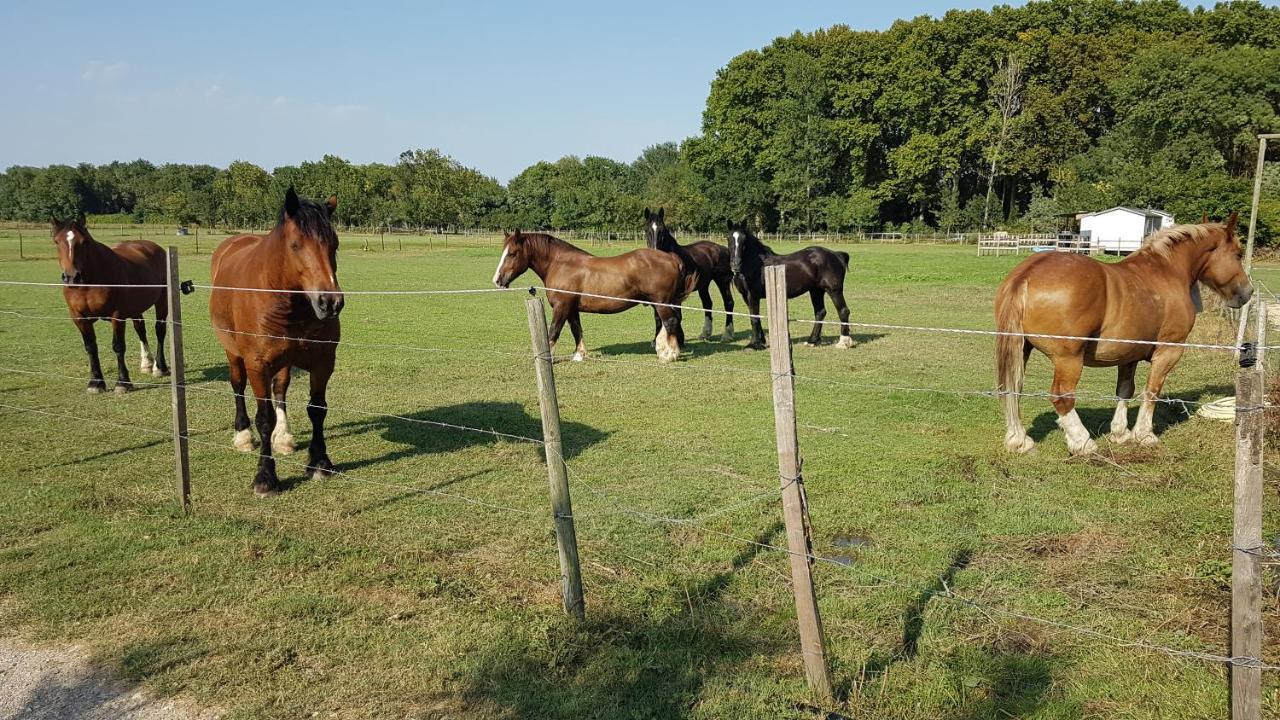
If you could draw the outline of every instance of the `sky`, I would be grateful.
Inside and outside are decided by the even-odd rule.
[[[273,0],[204,2],[75,2],[7,0],[0,6],[0,26],[6,29],[0,76],[0,166],[148,159],[153,162],[207,163],[221,167],[234,160],[248,160],[269,169],[335,154],[352,161],[393,163],[403,149],[433,147],[504,182],[532,163],[568,155],[599,155],[630,162],[647,146],[697,135],[711,80],[735,54],[769,44],[777,36],[844,23],[858,29],[884,29],[897,19],[993,4],[963,0],[901,0],[895,3],[816,0],[509,2],[337,2],[314,0],[291,9]]]

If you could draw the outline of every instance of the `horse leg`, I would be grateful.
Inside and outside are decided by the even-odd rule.
[[[806,344],[812,346],[816,346],[821,344],[821,338],[822,324],[825,318],[826,313],[823,292],[821,289],[816,289],[809,292],[814,311],[815,323]]]
[[[152,374],[155,366],[154,359],[150,351],[146,335],[145,323],[142,318],[137,318],[132,320],[132,324],[140,342],[140,371],[144,374]]]
[[[703,327],[698,339],[701,341],[710,341],[712,334],[713,319],[711,309],[713,307],[708,285],[704,285],[698,288],[699,297],[704,311],[704,322]]]
[[[662,328],[662,320],[659,314],[656,306],[652,306],[654,321],[654,333],[652,342],[652,346],[656,351],[658,348],[658,336]]]
[[[1051,391],[1053,404],[1059,416],[1057,422],[1064,431],[1069,452],[1073,455],[1083,455],[1095,452],[1097,447],[1079,418],[1075,408],[1075,397],[1074,392],[1083,370],[1083,357],[1079,354],[1054,357],[1054,376]]]
[[[662,327],[656,340],[656,353],[660,362],[671,362],[677,360],[680,354],[682,331],[678,312],[672,308],[660,306],[656,308],[662,318]]]
[[[276,419],[275,427],[271,437],[271,443],[275,454],[288,455],[293,453],[295,449],[294,438],[290,431],[287,415],[286,400],[287,393],[290,382],[290,367],[286,366],[277,372],[273,379],[272,388],[272,396]]]
[[[734,338],[733,317],[732,313],[734,308],[734,304],[732,287],[729,281],[721,279],[716,281],[718,287],[721,295],[724,309],[726,312],[725,321],[724,332],[722,338],[722,342],[733,342]]]
[[[1153,431],[1153,419],[1156,400],[1168,375],[1181,358],[1183,348],[1174,346],[1160,346],[1154,351],[1150,361],[1151,365],[1142,401],[1133,430],[1133,438],[1143,445],[1153,445],[1159,442]]]
[[[323,426],[327,413],[327,385],[334,369],[334,357],[329,357],[323,360],[315,362],[310,372],[310,395],[307,412],[312,424],[312,436],[308,450],[308,469],[313,480],[331,475],[335,472],[335,468],[328,455]]]
[[[850,315],[850,311],[844,297],[842,288],[830,290],[829,294],[840,319],[840,336],[836,343],[836,348],[852,348],[854,343],[851,334],[849,322]]]
[[[235,409],[233,445],[235,449],[244,452],[252,452],[255,448],[254,440],[250,428],[251,423],[247,412],[245,394],[247,379],[247,374],[243,358],[233,355],[228,352],[227,357],[230,381],[235,398]]]
[[[750,321],[751,329],[751,336],[747,347],[751,349],[764,349],[766,346],[764,333],[762,329],[760,317],[760,298],[754,296],[748,295],[747,300],[748,308],[751,315]]]
[[[112,318],[112,349],[117,358],[118,374],[117,382],[114,388],[115,393],[127,393],[133,388],[130,380],[124,355],[125,351],[125,321],[117,316]]]
[[[88,393],[102,393],[105,389],[105,382],[102,372],[98,352],[95,333],[92,320],[76,319],[74,323],[81,334],[84,349],[89,359],[91,377],[86,388]]]
[[[554,358],[554,348],[562,331],[564,325],[569,316],[576,311],[576,305],[570,300],[558,305],[553,305],[553,313],[552,324],[549,330],[549,348]]]
[[[575,341],[575,352],[571,360],[579,362],[585,360],[587,355],[587,351],[585,347],[579,313],[575,310],[568,318],[570,329]]]
[[[165,358],[165,341],[167,326],[167,305],[162,301],[155,306],[155,314],[156,318],[154,327],[157,344],[155,354],[155,363],[154,374],[158,377],[168,376],[170,371]]]
[[[1020,416],[1020,394],[1022,390],[1026,364],[1034,346],[1018,337],[1021,348],[1021,363],[1015,357],[1009,359],[1010,365],[1005,369],[1006,375],[1000,379],[1001,400],[1004,410],[1007,428],[1004,443],[1005,448],[1011,452],[1024,453],[1034,449],[1034,442],[1027,434]]]
[[[1109,438],[1111,442],[1119,444],[1125,443],[1133,439],[1133,435],[1128,429],[1127,406],[1127,400],[1133,397],[1135,386],[1134,379],[1137,363],[1135,362],[1119,366],[1116,387],[1116,394],[1118,398],[1116,411],[1111,422]]]
[[[256,400],[256,408],[255,423],[261,443],[259,451],[259,462],[253,486],[255,494],[262,497],[278,493],[279,487],[271,441],[276,422],[275,408],[271,396],[272,375],[267,367],[251,367],[248,371],[249,380]]]

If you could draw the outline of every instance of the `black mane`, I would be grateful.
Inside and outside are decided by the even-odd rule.
[[[307,199],[299,198],[299,207],[291,217],[287,216],[286,211],[282,208],[278,216],[278,225],[283,225],[286,219],[292,219],[300,231],[305,235],[316,238],[336,247],[338,243],[338,238],[330,219],[329,210],[326,205]]]

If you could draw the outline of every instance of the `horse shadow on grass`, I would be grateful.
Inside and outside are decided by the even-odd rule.
[[[733,342],[723,342],[717,338],[710,341],[699,341],[690,337],[682,347],[682,359],[704,357],[726,352],[739,351],[750,351],[746,344],[750,337],[749,331],[737,331]],[[601,355],[654,355],[652,342],[635,342],[633,343],[619,343],[598,348]],[[851,334],[854,343],[853,349],[886,337],[883,333]],[[821,348],[830,348],[839,335],[823,334]],[[808,340],[808,334],[804,333],[791,337],[793,347],[802,345]]]
[[[371,458],[349,462],[336,461],[343,472],[426,454],[443,454],[478,446],[515,442],[527,444],[531,459],[541,462],[543,458],[541,419],[528,414],[522,405],[508,402],[473,402],[420,410],[407,414],[366,416],[327,426],[327,439],[373,432],[380,433],[383,440],[401,447]],[[608,438],[608,433],[582,423],[561,420],[562,452],[565,461],[571,460],[586,449]],[[331,409],[330,417],[341,412]],[[534,442],[523,442],[526,437]]]
[[[1024,717],[1032,714],[1043,705],[1052,686],[1052,658],[1016,641],[1009,642],[999,641],[987,647],[974,647],[959,655],[952,655],[941,660],[960,683],[977,688],[976,697],[968,698],[957,711],[947,716],[956,720],[977,720],[995,717]],[[961,549],[954,554],[946,569],[908,602],[903,612],[903,634],[900,646],[891,652],[877,651],[865,663],[863,671],[868,681],[865,685],[874,686],[870,680],[885,674],[896,663],[909,661],[917,657],[925,626],[925,614],[932,600],[940,596],[945,598],[956,575],[967,568],[973,559],[969,549]]]
[[[1153,416],[1153,430],[1157,436],[1162,435],[1165,431],[1190,419],[1195,410],[1195,406],[1171,402],[1157,402]],[[1077,404],[1076,411],[1084,427],[1090,431],[1092,438],[1104,437],[1109,431],[1115,407],[1082,407]],[[1057,422],[1058,416],[1047,398],[1030,398],[1031,402],[1044,404],[1049,410],[1036,416],[1027,432],[1034,441],[1040,442],[1058,427]],[[1168,399],[1193,403],[1206,396],[1228,396],[1234,394],[1234,387],[1225,385],[1207,385],[1201,388],[1161,396]],[[1135,398],[1129,402],[1128,414],[1129,426],[1132,430],[1140,400]],[[1092,402],[1089,397],[1081,397],[1081,401]],[[1024,405],[1029,398],[1023,398]]]
[[[704,681],[719,670],[745,661],[762,652],[790,652],[790,641],[779,637],[775,647],[763,648],[755,624],[725,622],[718,615],[732,611],[719,604],[736,573],[751,563],[762,548],[754,544],[743,549],[725,571],[708,576],[695,586],[668,588],[673,593],[687,592],[687,600],[679,610],[659,617],[604,614],[589,607],[586,622],[558,621],[538,640],[505,637],[473,657],[460,677],[464,702],[473,709],[497,707],[502,716],[512,718],[648,717],[657,718],[686,716],[696,707]],[[771,525],[756,538],[759,543],[772,544],[783,531],[781,521]]]

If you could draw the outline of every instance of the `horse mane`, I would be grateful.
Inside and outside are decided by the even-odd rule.
[[[283,207],[280,211],[277,225],[273,233],[281,227],[288,219],[292,219],[298,228],[304,235],[317,238],[335,247],[338,243],[338,238],[331,221],[328,208],[320,203],[311,200],[299,198],[299,206],[292,218],[287,218]]]
[[[775,251],[764,243],[759,238],[749,231],[744,231],[742,237],[746,239],[748,243],[754,245],[760,251],[768,255],[778,255]]]
[[[1209,237],[1215,232],[1222,232],[1226,226],[1218,222],[1213,224],[1182,224],[1163,229],[1153,233],[1144,240],[1141,247],[1134,255],[1145,254],[1168,259],[1177,247],[1190,243],[1194,244]]]
[[[532,242],[540,253],[552,248],[560,248],[569,251],[585,254],[590,254],[584,250],[568,242],[548,233],[537,232],[533,233],[526,233],[522,232],[521,236],[526,244]]]

